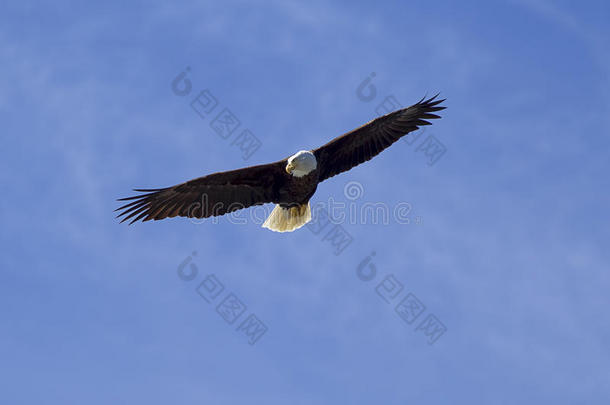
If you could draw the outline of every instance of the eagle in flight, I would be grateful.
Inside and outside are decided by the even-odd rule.
[[[247,207],[275,202],[275,207],[262,226],[276,232],[291,232],[311,221],[311,212],[309,201],[315,192],[319,183],[369,160],[405,135],[425,125],[431,125],[427,120],[441,118],[433,112],[446,108],[439,105],[445,99],[437,99],[437,95],[428,99],[423,99],[411,106],[379,117],[345,134],[314,150],[302,150],[287,158],[276,162],[229,171],[220,172],[197,178],[175,186],[157,189],[135,189],[140,195],[119,199],[128,203],[116,209],[123,222],[131,219],[130,225],[137,221],[159,220],[178,216],[200,218],[223,215]]]

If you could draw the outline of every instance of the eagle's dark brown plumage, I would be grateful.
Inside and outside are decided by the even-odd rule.
[[[408,133],[417,130],[420,126],[429,125],[428,119],[441,118],[433,113],[446,108],[439,105],[442,101],[435,96],[428,99],[423,99],[411,106],[377,118],[350,132],[336,138],[325,145],[312,151],[317,163],[316,169],[301,177],[294,176],[287,172],[288,158],[272,163],[212,174],[171,187],[158,189],[135,189],[143,194],[118,200],[130,202],[117,209],[123,222],[131,219],[130,224],[140,220],[158,220],[177,216],[203,218],[225,214],[236,210],[266,203],[275,203],[284,208],[305,205],[314,193],[319,182],[346,171],[372,158]]]

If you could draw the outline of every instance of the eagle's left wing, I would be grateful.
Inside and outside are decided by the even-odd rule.
[[[432,113],[446,108],[437,105],[445,100],[435,100],[438,95],[425,100],[423,99],[419,102],[407,108],[399,110],[377,118],[354,130],[336,138],[325,145],[313,151],[318,162],[319,182],[348,170],[372,158],[408,133],[416,130],[421,126],[430,124],[426,119],[441,118]]]

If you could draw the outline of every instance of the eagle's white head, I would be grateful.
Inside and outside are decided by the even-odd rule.
[[[289,158],[286,168],[286,172],[294,176],[298,177],[302,177],[308,174],[317,168],[317,162],[314,154],[310,151],[301,150]]]

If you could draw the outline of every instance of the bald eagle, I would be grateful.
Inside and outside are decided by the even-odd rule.
[[[319,183],[369,160],[405,135],[425,125],[431,125],[426,119],[436,119],[441,117],[432,113],[446,108],[439,105],[445,99],[437,99],[437,95],[428,99],[423,99],[410,107],[398,110],[377,118],[354,130],[338,137],[316,150],[302,150],[287,158],[277,162],[207,175],[171,187],[156,189],[133,189],[143,194],[118,200],[130,202],[116,209],[123,222],[133,218],[130,222],[156,220],[178,216],[196,218],[204,218],[221,215],[252,206],[275,202],[275,207],[262,226],[276,232],[289,232],[298,229],[311,220],[311,212],[309,201],[315,192]]]

